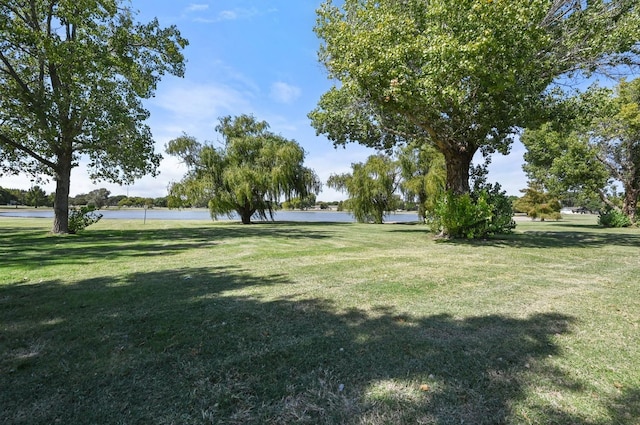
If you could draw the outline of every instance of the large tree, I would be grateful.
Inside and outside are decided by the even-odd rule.
[[[623,189],[621,212],[635,224],[640,190],[640,78],[629,82],[622,80],[614,91],[595,87],[568,100],[572,113],[562,116],[560,121],[549,122],[535,129],[529,129],[523,134],[522,141],[527,148],[525,170],[531,179],[557,193],[564,191],[580,189],[597,193],[610,208],[618,208],[609,195],[613,192],[607,189],[610,182],[618,183]]]
[[[358,222],[373,222],[379,224],[383,223],[384,216],[397,208],[399,198],[396,193],[401,180],[400,163],[385,155],[381,154],[370,156],[365,163],[352,163],[352,173],[332,174],[327,183],[329,187],[345,192],[349,195],[349,206],[354,216]]]
[[[549,85],[559,77],[582,71],[589,72],[607,70],[623,64],[636,65],[637,42],[640,38],[640,7],[637,0],[456,0],[345,0],[338,6],[327,0],[318,11],[316,32],[323,42],[318,57],[338,84],[321,97],[317,109],[310,114],[314,127],[337,145],[353,142],[385,148],[412,140],[423,140],[435,146],[445,157],[447,173],[446,188],[456,194],[468,193],[470,164],[478,149],[487,155],[495,151],[507,154],[514,131],[539,116],[543,98]]]
[[[223,146],[218,148],[209,143],[201,144],[195,138],[185,135],[170,141],[167,147],[167,153],[181,158],[190,170],[183,180],[172,184],[169,189],[170,206],[178,206],[207,203],[214,219],[221,215],[231,216],[234,212],[239,215],[243,224],[249,224],[253,215],[263,219],[273,218],[273,211],[282,196],[288,199],[295,197],[305,198],[320,191],[321,185],[314,171],[304,166],[305,151],[293,140],[289,140],[268,130],[269,126],[265,121],[257,121],[253,116],[242,115],[237,117],[228,116],[221,118],[216,130],[223,137]]]
[[[161,76],[167,72],[181,76],[184,71],[184,60],[180,50],[188,44],[175,27],[161,28],[157,20],[143,24],[135,21],[135,13],[120,0],[0,0],[0,173],[25,173],[39,177],[52,178],[56,181],[53,233],[68,233],[68,201],[71,171],[83,156],[88,157],[90,177],[95,180],[105,180],[124,184],[149,173],[155,173],[161,157],[154,152],[154,142],[149,128],[144,122],[148,115],[140,100],[151,97]]]

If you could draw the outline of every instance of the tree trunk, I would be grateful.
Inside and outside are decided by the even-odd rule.
[[[54,219],[52,232],[58,234],[64,234],[69,233],[68,221],[69,213],[68,203],[69,199],[71,166],[63,166],[61,171],[56,172],[56,189],[54,203]]]
[[[421,190],[419,194],[418,195],[418,205],[417,212],[419,220],[422,223],[426,223],[426,208],[427,196],[426,192],[425,192]]]
[[[253,214],[253,212],[248,208],[243,208],[239,210],[238,209],[239,216],[240,214],[242,224],[251,224],[251,218]]]
[[[638,197],[640,194],[640,188],[625,187],[625,195],[623,201],[623,205],[622,210],[625,215],[630,219],[632,223],[636,224],[637,217]]]
[[[445,159],[447,173],[446,178],[446,190],[451,192],[455,195],[462,195],[470,192],[469,177],[469,172],[472,160],[476,150],[469,151],[464,148],[457,149],[453,148],[441,151],[444,155]]]

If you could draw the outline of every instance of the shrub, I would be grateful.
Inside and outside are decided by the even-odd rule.
[[[98,222],[102,218],[102,214],[95,212],[96,210],[94,206],[82,206],[82,207],[71,209],[69,211],[69,233],[75,234],[83,230],[87,227]]]
[[[498,234],[510,234],[516,226],[513,216],[514,212],[511,198],[505,194],[507,193],[501,190],[501,186],[496,183],[495,185],[489,184],[483,186],[479,193],[483,193],[487,196],[487,201],[491,207],[491,219],[489,223],[487,236]],[[472,196],[477,193],[473,191]]]
[[[605,211],[600,213],[598,221],[599,224],[605,227],[611,227],[616,228],[627,227],[631,226],[632,223],[628,216],[625,215],[622,211],[608,207]]]
[[[533,219],[539,219],[543,221],[547,219],[556,220],[562,219],[561,210],[561,205],[558,199],[545,192],[539,188],[532,188],[530,187],[521,191],[524,192],[524,196],[516,200],[513,208],[520,212],[524,212]]]
[[[512,217],[513,213],[510,199],[501,191],[499,185],[487,185],[480,190],[467,194],[461,195],[445,194],[436,204],[431,221],[432,230],[445,236],[453,238],[465,238],[469,239],[482,238],[499,234],[510,233],[516,225]]]

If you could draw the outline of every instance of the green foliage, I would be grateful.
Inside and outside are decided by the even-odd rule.
[[[188,44],[175,27],[162,28],[155,19],[148,23],[139,23],[134,20],[136,12],[122,0],[100,1],[35,0],[28,2],[9,0],[0,2],[0,129],[0,173],[22,172],[35,176],[47,175],[57,182],[53,233],[66,233],[68,229],[68,202],[71,170],[78,165],[81,155],[89,159],[88,171],[92,179],[126,183],[147,174],[154,174],[161,158],[154,150],[154,141],[146,121],[149,115],[141,100],[152,96],[161,77],[166,73],[182,76],[184,72],[184,60],[181,50]]]
[[[379,224],[383,223],[386,214],[395,210],[398,205],[398,199],[395,193],[400,181],[400,174],[397,162],[382,154],[369,157],[365,163],[358,163],[352,164],[352,174],[331,175],[327,183],[328,186],[345,192],[349,195],[349,203],[343,207],[351,211],[356,220],[362,223],[373,222]]]
[[[298,197],[294,197],[282,203],[282,208],[286,210],[293,210],[297,209],[302,210],[306,210],[315,206],[316,202],[316,195],[312,193],[307,196],[303,198]]]
[[[8,190],[1,187],[0,188],[0,204],[4,205],[8,205],[13,202],[17,201],[12,193]]]
[[[557,197],[561,197],[568,192],[574,192],[583,193],[585,197],[592,193],[598,193],[607,186],[609,174],[602,163],[597,159],[596,152],[590,144],[587,138],[582,137],[565,122],[563,128],[557,128],[553,123],[546,123],[537,129],[527,129],[520,139],[528,151],[524,154],[525,164],[523,168],[530,180],[546,191]]]
[[[622,80],[618,86],[611,113],[603,117],[597,117],[595,121],[594,143],[598,150],[598,159],[605,164],[611,176],[622,184],[624,191],[622,207],[622,213],[628,217],[631,223],[635,223],[637,219],[636,212],[640,195],[640,78],[629,82]]]
[[[491,206],[492,210],[492,214],[488,229],[487,235],[506,234],[512,233],[516,226],[513,216],[514,211],[511,199],[501,187],[498,183],[493,184],[486,184],[479,187],[480,194],[486,196],[487,201]],[[471,192],[473,194],[478,192]]]
[[[454,238],[462,237],[471,239],[483,236],[483,229],[491,218],[490,207],[483,197],[479,198],[479,202],[474,202],[470,194],[456,195],[448,191],[435,206],[432,228],[435,232],[441,232],[446,236]]]
[[[519,211],[524,212],[533,219],[539,219],[543,221],[547,219],[556,220],[560,220],[562,217],[560,212],[561,208],[561,205],[558,199],[549,194],[544,192],[540,189],[532,188],[531,187],[523,190],[524,196],[517,200],[513,207]]]
[[[110,196],[107,201],[107,206],[118,206],[121,201],[127,198],[127,196],[125,195],[117,195],[115,196]]]
[[[605,227],[617,228],[628,227],[632,225],[631,219],[620,210],[615,208],[607,208],[606,210],[600,213],[598,220],[598,224]]]
[[[107,205],[107,203],[110,193],[111,192],[104,188],[93,190],[86,195],[87,205],[94,205],[98,209],[100,209]]]
[[[37,208],[40,206],[53,206],[49,204],[49,199],[45,191],[41,187],[36,185],[30,188],[27,192],[25,196],[25,204]]]
[[[416,202],[417,210],[420,220],[425,221],[427,217],[427,211],[433,211],[437,199],[445,192],[446,172],[444,157],[434,147],[426,143],[412,144],[406,146],[399,151],[398,160],[401,170],[402,182],[400,186],[407,202]]]
[[[566,191],[580,192],[583,199],[593,198],[593,194],[597,194],[603,202],[611,208],[615,207],[615,192],[610,184],[613,180],[623,186],[622,211],[634,223],[640,193],[640,79],[629,82],[622,80],[614,91],[593,86],[587,92],[564,99],[564,109],[569,112],[535,129],[527,129],[521,139],[527,148],[525,169],[531,180],[541,185],[557,197]]]
[[[500,185],[489,185],[479,190],[467,194],[459,195],[448,192],[442,196],[436,204],[430,222],[433,231],[443,236],[451,238],[465,238],[470,239],[483,238],[499,234],[511,233],[516,226],[512,218],[513,212],[510,199],[500,189]]]
[[[320,7],[315,31],[323,42],[318,55],[332,79],[341,81],[321,97],[317,108],[309,114],[313,126],[337,145],[353,142],[384,149],[415,140],[427,141],[444,155],[447,168],[446,189],[458,194],[469,192],[469,167],[475,153],[507,152],[514,129],[539,118],[546,105],[541,101],[548,87],[557,77],[582,70],[592,72],[623,63],[638,64],[635,47],[639,37],[637,3],[627,0],[590,2],[537,0],[485,1],[417,0],[346,0],[342,2],[327,0]]]
[[[4,189],[0,188],[0,197],[3,201],[3,203],[14,205],[24,205],[27,203],[26,199],[27,195],[27,191],[19,189],[10,189],[12,188]]]
[[[159,197],[153,199],[153,206],[156,207],[167,207],[168,205],[168,201],[167,197]]]
[[[103,216],[102,214],[96,212],[96,208],[93,206],[82,206],[77,208],[71,209],[69,212],[69,233],[74,234],[83,231],[87,227],[98,222]]]
[[[224,146],[219,149],[207,144],[200,144],[195,138],[185,135],[169,142],[166,153],[180,157],[190,169],[181,182],[174,183],[170,186],[168,203],[169,207],[176,207],[206,203],[214,219],[222,215],[238,214],[244,224],[249,224],[253,215],[263,219],[271,218],[281,196],[290,199],[294,197],[309,200],[310,196],[319,192],[321,185],[314,171],[303,166],[305,151],[293,140],[289,140],[268,131],[268,124],[264,121],[257,121],[253,116],[243,115],[236,117],[222,117],[216,129],[224,138]]]

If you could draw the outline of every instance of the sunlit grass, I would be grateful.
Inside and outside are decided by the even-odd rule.
[[[402,224],[366,225],[339,223],[270,223],[245,226],[233,223],[103,220],[79,236],[49,235],[50,220],[0,218],[0,326],[0,422],[9,424],[92,423],[438,423],[635,424],[640,416],[640,232],[636,229],[608,230],[597,227],[593,216],[575,216],[560,222],[520,222],[516,234],[495,240],[435,242],[423,226]]]

